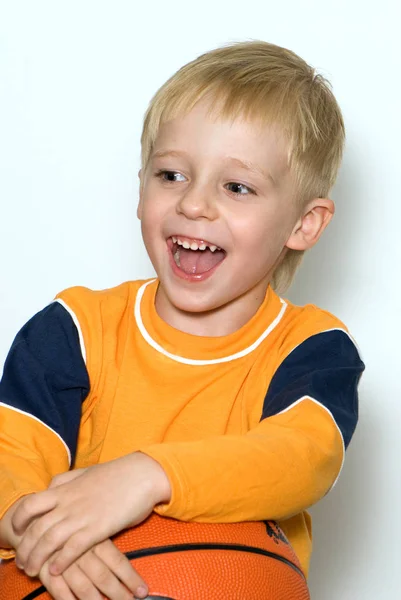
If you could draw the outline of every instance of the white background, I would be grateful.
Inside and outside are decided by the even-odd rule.
[[[337,203],[337,216],[319,246],[309,254],[288,297],[297,303],[314,302],[343,318],[357,339],[368,367],[361,386],[360,424],[350,447],[342,477],[333,492],[313,509],[315,545],[310,581],[313,600],[397,599],[399,590],[401,481],[400,414],[400,253],[400,135],[400,20],[396,1],[338,0],[289,0],[277,3],[269,0],[223,1],[214,0],[154,2],[117,1],[0,1],[0,367],[17,330],[34,313],[50,301],[56,292],[75,283],[103,289],[127,279],[151,276],[152,270],[144,252],[135,215],[142,117],[152,94],[175,70],[204,51],[232,40],[261,39],[292,48],[330,79],[345,116],[348,138],[344,163],[333,196]]]

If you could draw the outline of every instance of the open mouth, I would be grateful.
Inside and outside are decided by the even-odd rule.
[[[224,249],[208,241],[180,236],[173,236],[168,239],[168,245],[172,254],[173,260],[177,268],[188,276],[200,276],[211,271],[223,261],[226,255]]]

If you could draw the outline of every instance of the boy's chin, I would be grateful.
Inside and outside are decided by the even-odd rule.
[[[181,312],[190,314],[194,316],[205,314],[214,311],[216,311],[224,306],[224,302],[220,302],[216,299],[188,298],[190,297],[182,298],[182,296],[177,298],[171,297],[171,303],[174,307],[176,309]]]
[[[158,293],[157,304],[167,310],[172,309],[184,313],[189,313],[194,316],[203,314],[217,310],[222,307],[227,303],[226,299],[220,296],[216,289],[205,291],[202,293],[200,289],[195,287],[191,289],[192,286],[186,289],[174,289],[176,286],[163,285],[162,280],[161,282]]]

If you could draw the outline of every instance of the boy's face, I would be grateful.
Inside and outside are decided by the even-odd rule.
[[[141,174],[141,193],[138,215],[142,222],[142,232],[147,251],[161,283],[158,293],[164,316],[169,309],[198,313],[208,311],[234,303],[243,305],[245,314],[249,303],[261,303],[273,271],[299,218],[299,208],[295,200],[295,186],[287,165],[287,146],[278,134],[255,123],[238,120],[232,122],[207,116],[207,104],[199,103],[189,114],[166,123],[160,128],[146,172]]]

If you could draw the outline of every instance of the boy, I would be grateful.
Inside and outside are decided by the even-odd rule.
[[[336,318],[314,306],[294,307],[275,292],[288,286],[303,253],[316,243],[335,212],[333,203],[327,196],[335,180],[342,154],[344,131],[340,110],[326,82],[293,52],[262,42],[236,44],[207,53],[178,71],[156,94],[146,115],[143,132],[138,215],[146,248],[157,274],[157,280],[129,282],[99,293],[83,288],[68,289],[24,326],[16,338],[7,359],[0,389],[1,413],[0,541],[4,558],[13,556],[29,576],[39,575],[55,599],[101,598],[100,592],[113,600],[146,595],[146,585],[113,546],[110,536],[145,519],[152,511],[183,521],[224,522],[276,519],[287,535],[307,574],[311,548],[311,527],[306,509],[325,495],[335,483],[357,420],[357,384],[364,366],[346,329]]]

